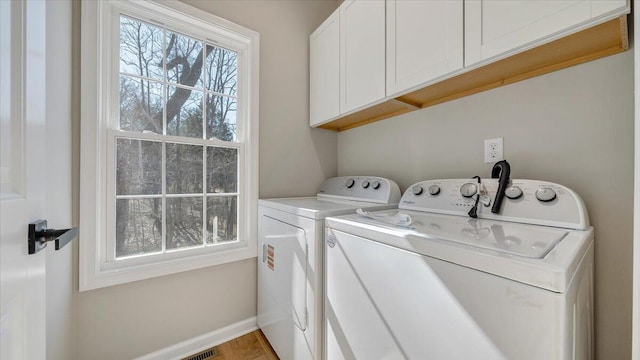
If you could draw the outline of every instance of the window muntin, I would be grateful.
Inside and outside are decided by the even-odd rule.
[[[237,107],[238,55],[235,51],[208,43],[129,16],[120,15],[119,30],[120,112],[120,120],[119,129],[123,130],[199,138],[206,138],[224,141],[237,141],[237,126],[236,117]]]
[[[238,225],[241,211],[238,207],[242,143],[238,143],[237,112],[238,56],[236,52],[127,15],[119,14],[119,116],[116,127],[112,134],[115,138],[115,196],[110,200],[114,202],[115,221],[111,248],[115,250],[107,261],[193,248],[203,248],[238,241]]]

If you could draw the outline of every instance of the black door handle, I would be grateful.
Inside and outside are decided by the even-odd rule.
[[[51,241],[55,241],[55,250],[59,250],[76,237],[78,233],[78,228],[63,229],[59,230],[51,229],[47,229],[47,220],[39,220],[29,224],[28,233],[28,254],[34,254],[45,248],[47,246],[47,242]]]

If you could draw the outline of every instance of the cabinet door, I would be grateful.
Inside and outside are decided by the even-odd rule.
[[[426,83],[463,67],[463,0],[418,1],[406,0],[387,0],[387,51],[386,92],[387,96],[392,96],[418,85]]]
[[[385,94],[385,2],[381,0],[346,0],[340,7],[341,69],[341,113],[345,113],[384,98]]]
[[[522,0],[505,1],[501,0],[465,0],[465,66],[469,66],[490,58],[522,50],[536,44],[544,43],[561,33],[569,32],[582,26],[591,19],[602,18],[617,12],[624,13],[628,5],[626,0],[558,0],[554,1]]]
[[[340,58],[339,54],[340,50],[340,26],[339,17],[340,13],[337,9],[310,37],[310,126],[318,125],[339,115],[340,111]]]

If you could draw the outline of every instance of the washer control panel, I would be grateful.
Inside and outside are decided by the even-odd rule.
[[[498,186],[498,179],[481,179],[480,183],[475,179],[448,179],[422,181],[409,187],[402,197],[399,205],[400,209],[412,210],[466,216],[470,209],[477,204],[477,212],[478,218],[492,219],[576,229],[585,229],[590,226],[585,206],[581,198],[569,188],[555,183],[533,180],[511,179],[505,191],[505,195],[500,213],[495,214],[490,211],[495,199]]]
[[[396,204],[400,201],[401,193],[397,184],[392,180],[380,177],[368,176],[347,176],[345,177],[336,177],[328,179],[322,184],[317,195],[319,197],[370,202],[389,204]]]

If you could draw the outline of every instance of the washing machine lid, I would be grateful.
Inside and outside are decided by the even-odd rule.
[[[514,223],[494,220],[465,218],[460,216],[436,214],[415,211],[399,210],[400,212],[411,216],[412,222],[409,227],[396,226],[377,219],[372,219],[357,215],[326,218],[326,226],[331,230],[337,230],[413,252],[443,260],[556,292],[564,292],[569,285],[574,273],[592,241],[592,228],[583,231]],[[378,217],[395,215],[398,210],[374,212]]]
[[[314,219],[323,219],[328,216],[335,216],[355,213],[356,209],[361,208],[371,210],[380,210],[397,208],[397,204],[382,204],[369,202],[322,198],[318,197],[300,197],[296,198],[286,198],[260,199],[258,202],[259,206],[275,209],[296,215]]]
[[[465,217],[418,213],[411,212],[412,223],[407,229],[412,231],[410,236],[436,241],[447,241],[456,243],[463,246],[480,248],[510,255],[536,259],[541,259],[546,256],[553,247],[569,233],[566,229],[551,228],[532,226],[523,226],[519,224],[500,221],[495,221]],[[364,218],[358,220],[376,225],[380,224],[379,220]],[[400,214],[406,214],[406,211],[401,211]]]

